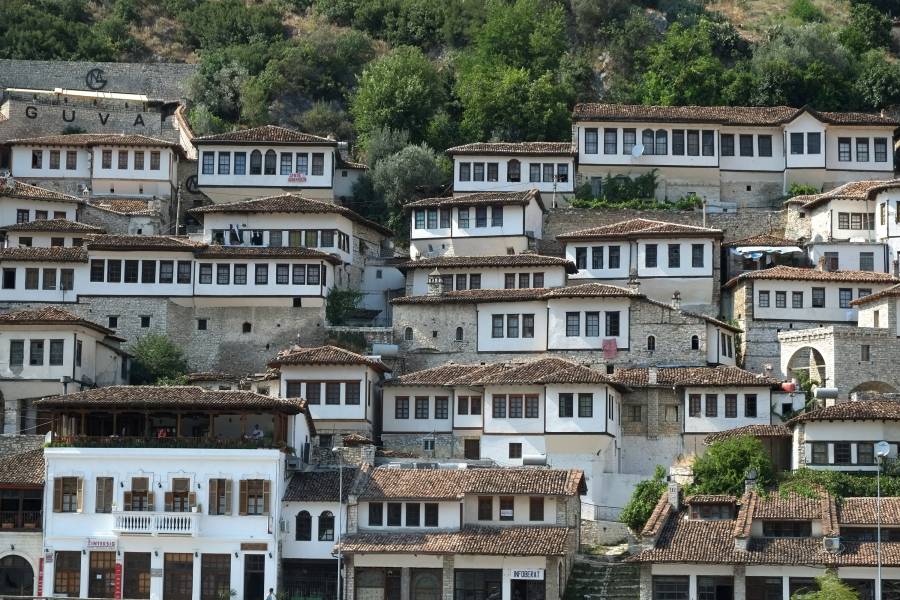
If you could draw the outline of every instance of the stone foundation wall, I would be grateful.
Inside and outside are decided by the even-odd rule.
[[[433,459],[440,459],[463,458],[463,438],[455,436],[451,433],[433,433],[423,432],[419,433],[398,434],[386,433],[381,434],[381,440],[385,449],[411,454],[419,457]],[[424,451],[423,439],[434,439],[434,451]]]

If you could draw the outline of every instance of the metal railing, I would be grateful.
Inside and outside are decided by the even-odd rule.
[[[131,511],[133,512],[124,512],[114,513],[114,520],[113,531],[124,534],[169,535],[197,536],[198,530],[198,521],[199,513],[164,513]]]

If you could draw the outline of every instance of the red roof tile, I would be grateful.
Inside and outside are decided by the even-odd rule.
[[[446,152],[450,155],[501,155],[562,156],[573,156],[578,153],[571,142],[477,142],[449,148]]]
[[[817,269],[782,266],[777,266],[767,269],[743,273],[731,279],[725,285],[726,289],[746,280],[775,280],[798,281],[847,282],[861,283],[892,284],[898,283],[899,280],[889,273],[862,271],[821,271]]]
[[[719,366],[715,367],[657,367],[657,386],[754,386],[769,387],[778,383],[771,377],[756,374],[733,366]],[[641,368],[626,368],[616,370],[611,380],[622,385],[639,387],[649,385],[649,367]]]
[[[757,425],[749,425],[730,429],[710,434],[704,438],[704,444],[709,445],[716,442],[742,436],[748,436],[760,438],[791,438],[792,434],[789,428],[783,425],[770,425],[761,424]]]
[[[360,554],[375,553],[493,555],[504,556],[562,556],[568,553],[574,539],[574,530],[564,527],[539,527],[517,526],[494,528],[466,526],[458,531],[443,531],[412,533],[382,532],[365,532],[346,535],[339,545],[343,553],[350,554]]]
[[[36,232],[86,233],[101,234],[105,232],[103,228],[79,222],[72,221],[64,219],[43,219],[24,223],[8,225],[0,229],[9,232],[17,231]]]
[[[0,197],[25,199],[30,200],[46,200],[79,203],[83,203],[80,199],[70,195],[61,193],[44,188],[27,184],[19,181],[11,177],[0,177]]]
[[[849,112],[824,112],[803,108],[799,109],[785,106],[764,107],[716,106],[658,106],[585,103],[574,106],[573,117],[576,121],[615,121],[709,123],[730,125],[775,126],[790,122],[803,113],[807,112],[821,121],[827,123],[851,125],[874,125],[897,126],[898,122],[891,118],[873,114]]]
[[[0,248],[0,261],[27,262],[81,263],[87,262],[87,250],[83,247],[17,247],[13,248]]]
[[[110,198],[93,198],[88,203],[89,207],[130,216],[156,216],[160,213],[150,205],[150,201],[146,200]]]
[[[632,219],[608,225],[575,231],[558,235],[556,239],[560,241],[581,241],[611,239],[632,239],[652,237],[698,237],[717,238],[723,235],[722,230],[676,223],[645,219]]]
[[[900,188],[900,179],[893,179],[891,180],[866,180],[849,182],[822,194],[814,195],[803,204],[803,209],[810,209],[826,203],[834,199],[855,200],[873,200],[880,192]]]
[[[252,128],[217,134],[212,134],[196,138],[192,141],[197,145],[212,143],[247,144],[263,143],[297,145],[318,145],[337,146],[337,142],[333,139],[313,135],[274,125],[266,125]]]
[[[43,308],[17,311],[0,314],[0,329],[4,324],[29,325],[65,324],[84,326],[109,336],[114,336],[114,331],[94,322],[82,318],[66,310],[53,306]]]
[[[790,419],[787,423],[790,428],[799,423],[817,421],[900,421],[900,401],[892,400],[866,400],[864,401],[856,401],[842,402],[828,407],[817,409],[802,413]]]
[[[414,201],[404,205],[404,210],[411,210],[416,208],[485,205],[528,205],[533,199],[541,209],[545,210],[540,193],[536,188],[524,191],[512,192],[479,192],[456,196],[431,198]]]
[[[97,146],[139,146],[177,148],[178,144],[160,139],[137,134],[77,133],[79,134],[62,134],[28,138],[11,139],[7,143],[11,145],[35,145],[58,146],[90,147]]]
[[[516,254],[514,255],[461,256],[447,256],[418,259],[400,264],[398,268],[410,270],[418,268],[427,269],[477,268],[538,267],[549,267],[558,266],[563,267],[570,275],[578,272],[573,262],[561,257],[532,254]]]
[[[379,360],[334,346],[327,345],[318,347],[293,347],[279,353],[268,365],[272,367],[318,365],[357,365],[370,367],[383,373],[392,371]]]
[[[208,390],[198,386],[112,386],[92,389],[60,396],[52,396],[34,401],[35,405],[44,408],[71,408],[75,407],[102,408],[125,407],[131,409],[178,409],[269,410],[291,414],[298,414],[307,410],[305,401],[298,399],[271,397],[248,391],[230,391]]]

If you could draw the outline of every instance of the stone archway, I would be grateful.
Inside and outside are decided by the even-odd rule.
[[[897,389],[893,386],[887,383],[879,381],[870,381],[861,383],[850,390],[849,395],[857,392],[894,393],[897,393]]]
[[[7,596],[31,596],[34,592],[34,572],[32,567],[28,560],[21,556],[12,554],[0,558],[0,597]]]
[[[811,381],[816,382],[820,385],[825,385],[829,380],[826,368],[825,360],[821,352],[817,349],[810,346],[805,346],[794,351],[787,363],[786,374],[789,377],[795,376],[797,371],[808,373]]]

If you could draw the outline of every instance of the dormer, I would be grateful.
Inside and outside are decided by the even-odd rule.
[[[689,509],[688,514],[688,518],[692,520],[707,521],[730,520],[735,518],[736,512],[736,504],[737,500],[734,496],[728,495],[694,495],[686,498],[685,503]]]

